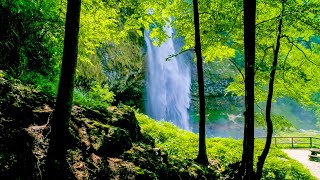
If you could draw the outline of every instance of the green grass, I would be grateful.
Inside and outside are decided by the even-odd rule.
[[[165,149],[171,157],[174,157],[182,159],[195,159],[197,155],[198,139],[197,134],[185,131],[178,128],[170,123],[162,121],[154,121],[144,114],[135,113],[143,132],[146,132],[154,138],[156,142],[156,146]],[[311,179],[315,179],[303,165],[292,159],[280,149],[273,146],[270,150],[270,152],[266,161],[263,173],[263,179],[305,179],[303,180]],[[229,138],[207,138],[207,151],[209,159],[216,161],[220,164],[221,170],[226,169],[230,163],[232,163],[240,161],[242,152],[242,141]],[[255,147],[255,164],[256,164],[258,157],[262,151],[264,146],[264,140],[256,140]]]

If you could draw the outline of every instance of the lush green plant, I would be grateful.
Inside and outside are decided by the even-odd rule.
[[[49,95],[54,97],[57,95],[58,89],[58,76],[56,75],[49,76],[45,76],[38,72],[32,71],[26,71],[20,78],[21,82],[25,84],[30,84],[35,86],[35,88]]]
[[[197,154],[197,148],[198,144],[197,135],[180,129],[168,122],[160,121],[155,121],[145,115],[139,113],[135,113],[143,132],[145,132],[152,136],[155,140],[156,146],[167,150],[169,155],[182,159],[186,159],[195,158]],[[315,179],[305,167],[296,161],[288,157],[288,155],[276,147],[271,147],[269,155],[268,155],[263,173],[263,179],[308,179],[313,180]],[[207,138],[207,151],[209,159],[218,163],[222,171],[227,170],[228,165],[240,161],[242,153],[242,140],[236,140],[229,138]],[[264,145],[264,140],[257,140],[255,144],[255,164],[256,164],[258,157],[263,149]]]
[[[109,106],[113,102],[114,98],[114,93],[110,91],[107,85],[101,86],[100,84],[96,83],[96,84],[92,86],[90,90],[86,92],[86,91],[78,89],[75,90],[74,95],[74,103],[77,105],[85,106],[86,107],[101,108],[105,108]]]
[[[0,71],[0,78],[1,78],[5,77],[5,73],[1,70]]]
[[[61,13],[60,8],[60,1],[50,1],[46,0],[42,1],[28,1],[19,0],[15,1],[0,1],[0,11],[5,13],[1,17],[0,40],[0,52],[2,55],[0,58],[1,67],[7,70],[7,72],[16,77],[23,76],[23,73],[28,70],[35,71],[45,75],[51,76],[58,59],[61,54],[63,38],[63,18],[59,17]]]

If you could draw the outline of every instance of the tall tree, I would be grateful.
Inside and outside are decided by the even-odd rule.
[[[254,179],[253,163],[254,147],[254,83],[255,49],[255,32],[256,0],[244,0],[244,42],[245,64],[245,105],[246,109],[245,116],[245,127],[244,134],[243,159],[242,161],[244,165],[244,179]]]
[[[273,98],[274,81],[278,62],[278,58],[280,46],[280,41],[282,34],[282,26],[283,20],[282,18],[284,14],[284,6],[285,0],[282,0],[282,10],[279,21],[277,35],[276,43],[276,47],[274,48],[273,63],[270,75],[269,83],[269,87],[267,100],[266,107],[266,116],[267,132],[267,136],[265,146],[261,156],[259,156],[257,164],[257,170],[256,179],[261,179],[262,175],[262,172],[265,160],[268,154],[271,145],[273,130],[273,126],[271,118],[272,96]]]
[[[200,117],[199,124],[199,148],[198,155],[196,161],[199,163],[204,164],[208,164],[208,160],[207,156],[205,138],[205,102],[204,87],[204,83],[202,59],[201,46],[199,18],[198,6],[198,2],[197,0],[193,0],[194,14],[194,18],[195,38],[195,50],[197,61],[198,80],[199,92],[199,105],[200,103],[199,110]]]
[[[48,174],[50,179],[58,179],[60,178],[65,179],[66,173],[68,169],[65,156],[66,155],[69,133],[68,128],[71,115],[71,110],[73,102],[73,98],[74,82],[76,66],[77,62],[78,46],[78,42],[79,26],[80,18],[81,0],[68,0],[66,16],[65,33],[63,56],[62,67],[57,98],[55,110],[54,117],[50,123],[51,127],[50,142],[50,146],[48,152]]]

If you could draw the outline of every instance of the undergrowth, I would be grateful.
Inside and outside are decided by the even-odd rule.
[[[155,121],[145,115],[139,113],[135,113],[143,132],[147,133],[152,136],[155,140],[157,147],[167,150],[170,156],[185,159],[196,158],[197,154],[198,140],[197,134],[185,131],[178,128],[170,123],[162,121]],[[280,149],[275,147],[271,147],[270,151],[265,164],[262,179],[268,180],[275,179],[296,179],[313,180],[315,179],[308,170],[303,165],[292,159]],[[217,162],[221,168],[222,172],[228,170],[229,165],[240,161],[242,152],[242,140],[236,140],[229,138],[207,138],[207,151],[209,159]],[[255,144],[255,164],[264,147],[264,141],[258,139]]]
[[[29,71],[30,72],[26,72],[22,75],[21,75],[19,79],[22,83],[23,84],[30,84],[34,86],[35,86],[36,89],[44,93],[53,97],[56,97],[58,90],[58,86],[59,80],[57,75],[47,76],[41,74],[37,72]]]
[[[114,100],[115,94],[108,89],[110,88],[106,85],[101,85],[98,83],[94,83],[88,90],[84,90],[84,88],[79,87],[75,87],[73,100],[75,105],[86,107],[90,107],[98,109],[101,108],[107,108]],[[23,84],[28,84],[32,85],[36,89],[52,97],[56,97],[58,92],[59,76],[57,75],[48,77],[36,72],[28,71],[30,72],[23,73],[25,74],[18,79]],[[0,73],[0,77],[6,77],[7,79],[11,79],[16,81],[17,79],[13,78],[4,72],[2,70]]]
[[[97,83],[91,87],[89,91],[79,90],[81,89],[75,89],[74,94],[74,102],[76,105],[80,105],[86,107],[90,107],[98,109],[103,108],[107,108],[113,101],[115,96],[113,92],[109,91],[109,89],[107,85],[101,86],[101,85]]]

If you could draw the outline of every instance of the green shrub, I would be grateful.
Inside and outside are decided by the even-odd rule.
[[[105,108],[109,106],[113,102],[114,98],[114,93],[110,91],[107,85],[101,86],[100,84],[96,83],[96,84],[92,86],[90,90],[87,92],[84,91],[79,89],[75,89],[74,94],[74,103],[77,105],[88,107],[97,108]]]
[[[94,83],[88,91],[76,88],[74,91],[74,104],[80,106],[96,108],[105,108],[109,106],[114,100],[114,93],[110,91],[107,85],[102,86],[98,83]],[[24,84],[30,84],[34,86],[38,90],[42,92],[51,96],[56,97],[58,90],[59,79],[57,74],[50,76],[45,76],[37,72],[31,71],[27,71],[18,79]],[[5,73],[0,73],[0,77],[5,75]],[[11,76],[7,78],[12,78]]]
[[[58,75],[54,74],[55,75],[46,76],[34,71],[27,71],[20,77],[20,81],[24,84],[29,84],[34,85],[36,89],[42,92],[51,96],[56,97],[58,90],[58,81],[59,83]]]
[[[1,78],[5,77],[5,73],[1,70],[0,71],[0,78]]]
[[[169,155],[183,159],[196,158],[198,145],[198,135],[180,129],[170,123],[162,121],[157,121],[153,120],[147,116],[139,113],[135,113],[141,127],[142,131],[147,133],[155,139],[156,146],[167,150]],[[271,147],[269,154],[266,160],[263,173],[263,179],[269,180],[270,179],[302,179],[306,180],[308,179],[313,180],[315,179],[303,165],[292,159],[280,149],[275,147]],[[241,161],[242,149],[242,140],[235,140],[231,138],[207,138],[207,152],[209,159],[213,160],[218,163],[222,171],[226,170],[230,164]],[[257,140],[255,143],[255,164],[257,163],[258,157],[261,153],[264,147],[264,140]]]

